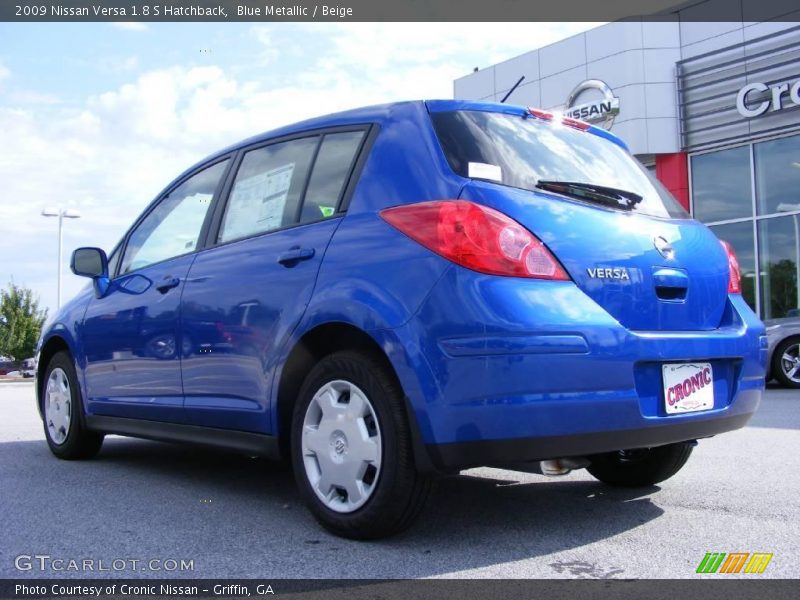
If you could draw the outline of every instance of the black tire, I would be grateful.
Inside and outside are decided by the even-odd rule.
[[[800,338],[795,337],[793,338],[787,338],[778,344],[773,354],[771,368],[771,375],[778,383],[784,387],[796,389],[800,389],[800,382],[796,382],[789,378],[782,366],[782,357],[787,349],[800,343]]]
[[[347,538],[363,540],[383,538],[397,533],[409,527],[420,513],[429,494],[433,479],[417,472],[413,458],[412,439],[404,405],[404,395],[396,379],[381,362],[367,355],[351,351],[340,351],[323,358],[309,373],[301,389],[294,409],[291,432],[291,456],[295,477],[301,496],[318,522],[334,534]],[[381,467],[374,490],[362,506],[349,513],[337,512],[328,507],[318,498],[309,481],[303,461],[301,439],[306,412],[316,392],[328,383],[337,380],[349,381],[363,391],[372,405],[381,437],[382,450]]]
[[[81,393],[72,359],[68,352],[62,350],[53,356],[47,366],[44,379],[41,383],[42,391],[41,395],[43,422],[46,440],[52,453],[59,458],[69,460],[76,460],[90,458],[98,453],[102,445],[104,436],[98,433],[87,430],[83,422],[83,409]],[[69,386],[71,411],[69,425],[65,438],[60,444],[53,440],[49,427],[46,410],[48,382],[52,373],[56,369],[61,369],[66,376]]]
[[[590,457],[591,463],[587,470],[597,479],[610,485],[622,487],[645,487],[659,483],[673,476],[684,466],[692,452],[695,442],[683,442],[658,447],[614,452]]]

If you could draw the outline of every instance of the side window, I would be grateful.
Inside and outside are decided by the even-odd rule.
[[[198,173],[187,180],[162,199],[159,203],[134,230],[129,237],[122,263],[121,274],[142,268],[151,264],[191,252],[196,248],[201,229],[219,181],[224,174],[228,161],[224,160]]]
[[[225,242],[266,232],[296,223],[299,204],[319,138],[315,136],[275,144],[249,151],[245,154],[238,171],[229,198],[217,242]]]
[[[309,222],[329,217],[334,215],[353,163],[365,133],[361,131],[329,134],[325,135],[315,162],[308,189],[306,193],[300,220],[302,222]]]

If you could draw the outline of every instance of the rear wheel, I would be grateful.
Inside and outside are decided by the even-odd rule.
[[[370,357],[356,352],[341,351],[324,358],[310,372],[300,392],[293,416],[291,443],[292,463],[300,492],[316,519],[325,527],[337,535],[355,539],[375,539],[388,536],[407,528],[420,512],[431,487],[431,479],[418,473],[414,464],[410,431],[405,412],[403,394],[395,379],[381,363]]]
[[[783,341],[777,346],[773,355],[771,369],[773,377],[784,387],[796,388],[800,388],[800,338],[791,338]]]
[[[97,454],[103,442],[103,435],[89,431],[84,427],[81,418],[83,408],[80,390],[71,357],[67,352],[61,351],[54,355],[48,364],[42,390],[42,411],[45,434],[48,445],[53,454],[60,458],[69,460],[89,458]]]
[[[623,450],[590,457],[591,463],[587,469],[596,479],[611,485],[623,487],[642,487],[652,485],[663,481],[673,476],[683,467],[691,454],[694,442],[683,442],[659,447],[629,450]]]

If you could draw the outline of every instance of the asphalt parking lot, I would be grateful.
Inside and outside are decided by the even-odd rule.
[[[109,436],[98,459],[82,462],[58,461],[48,451],[34,405],[32,384],[0,384],[0,577],[71,577],[401,578],[565,578],[694,578],[696,567],[706,552],[771,552],[775,555],[763,575],[745,577],[797,578],[800,570],[800,392],[770,389],[757,415],[746,429],[701,442],[687,465],[675,478],[646,490],[624,491],[607,488],[581,470],[559,479],[491,469],[476,469],[442,480],[415,528],[389,541],[362,543],[338,539],[319,528],[299,501],[289,472],[261,459]],[[33,569],[20,572],[14,565],[19,555],[48,555],[53,559],[102,561],[110,571],[86,573]],[[171,560],[193,560],[193,571],[153,571],[142,565],[154,559],[165,562],[150,564],[157,569]],[[127,561],[121,572],[110,568],[114,560]]]

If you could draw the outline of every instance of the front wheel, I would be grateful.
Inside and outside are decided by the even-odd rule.
[[[325,357],[310,372],[301,390],[294,410],[291,437],[291,456],[296,479],[301,495],[318,521],[335,534],[354,539],[375,539],[388,536],[407,528],[420,512],[431,487],[431,479],[417,472],[414,465],[411,436],[404,406],[404,396],[395,378],[379,361],[357,352],[343,351]]]
[[[69,460],[89,458],[97,454],[103,442],[103,435],[87,430],[81,421],[82,407],[81,394],[71,356],[62,350],[54,355],[47,366],[42,391],[42,410],[45,434],[48,445],[53,454],[60,458]]]
[[[694,442],[683,442],[674,444],[651,448],[618,451],[590,457],[591,463],[587,470],[597,479],[607,484],[622,487],[643,487],[659,483],[675,475],[686,463],[693,449]]]

